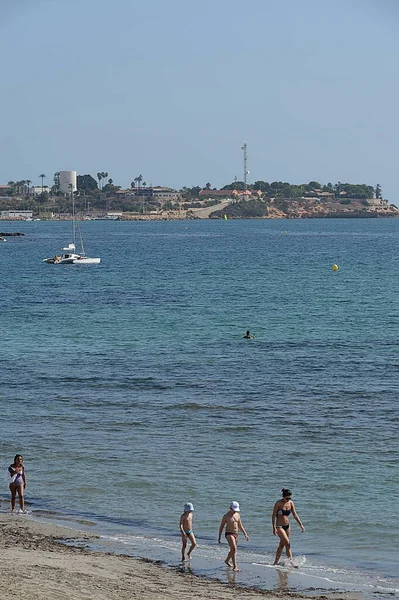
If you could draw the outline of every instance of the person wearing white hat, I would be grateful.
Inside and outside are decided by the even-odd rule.
[[[233,567],[233,571],[239,571],[237,564],[237,554],[238,534],[240,530],[243,534],[248,542],[249,538],[242,523],[240,513],[240,507],[238,501],[232,501],[229,510],[222,518],[219,529],[218,543],[221,543],[221,536],[224,528],[226,528],[225,537],[229,545],[229,552],[225,561],[228,567]]]
[[[187,540],[189,539],[191,543],[191,546],[187,554],[187,558],[190,560],[192,552],[196,546],[196,539],[192,528],[193,526],[193,514],[194,508],[192,503],[189,502],[184,505],[184,511],[180,518],[180,529],[182,540],[182,548],[181,552],[182,556],[182,563],[186,560],[185,556],[185,552],[187,544]]]

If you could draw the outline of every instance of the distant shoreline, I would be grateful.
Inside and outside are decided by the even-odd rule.
[[[227,220],[294,220],[337,219],[375,219],[398,218],[399,212],[379,213],[365,212],[363,213],[346,212],[338,213],[334,213],[312,214],[300,216],[280,215],[256,216],[228,216]],[[104,217],[92,217],[85,215],[77,215],[78,221],[155,221],[176,221],[225,220],[224,216],[210,216],[206,218],[174,214],[163,215],[159,214],[130,215],[128,214],[116,219]],[[63,221],[72,221],[72,215],[64,215],[60,217],[43,217],[35,218],[34,221],[58,222]],[[0,217],[0,222],[32,222],[33,220],[20,217],[4,217]],[[0,236],[15,236],[24,234],[8,233],[0,233]]]

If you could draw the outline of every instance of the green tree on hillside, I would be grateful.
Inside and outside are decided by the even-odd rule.
[[[83,191],[88,193],[98,191],[98,186],[97,181],[89,174],[85,174],[87,175],[78,175],[77,178],[77,186],[78,190]]]
[[[121,186],[115,186],[112,179],[109,179],[107,184],[103,186],[103,192],[109,194],[109,195],[112,194],[121,189]]]
[[[53,185],[51,189],[51,193],[54,195],[56,195],[60,194],[60,176],[59,172],[55,172],[53,178]]]
[[[180,190],[184,199],[188,201],[194,198],[198,198],[201,190],[201,186],[194,186],[190,188],[184,187]]]
[[[311,190],[315,190],[320,189],[322,188],[321,184],[316,181],[310,181],[307,185],[308,189]]]
[[[11,196],[11,197],[15,195],[16,193],[16,182],[12,180],[10,181],[8,181],[7,185],[8,185],[10,189],[9,190],[7,193],[7,195]]]
[[[270,186],[268,182],[260,180],[258,181],[256,181],[253,186],[252,186],[254,190],[258,190],[264,193],[269,194],[270,190]]]
[[[374,195],[374,190],[373,186],[369,186],[364,184],[351,184],[338,182],[334,187],[335,195],[338,197],[346,197],[354,199],[363,199],[372,198]]]
[[[245,187],[245,185],[243,181],[236,181],[235,179],[235,181],[222,187],[221,189],[226,190],[232,190],[243,191]],[[252,186],[246,186],[249,188]]]

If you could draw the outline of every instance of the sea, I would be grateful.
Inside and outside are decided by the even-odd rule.
[[[24,233],[0,244],[1,295],[0,398],[1,431],[0,457],[4,472],[17,452],[24,455],[28,483],[26,491],[28,514],[14,517],[61,523],[96,535],[89,547],[158,561],[171,568],[246,586],[318,595],[330,592],[357,591],[365,598],[399,596],[398,445],[399,421],[399,219],[375,219],[140,221],[85,221],[81,225],[88,256],[101,257],[101,265],[50,265],[41,261],[58,253],[70,240],[70,221],[0,222],[2,231]],[[271,513],[283,487],[291,488],[296,509],[307,530],[303,533],[292,518],[293,565],[284,558],[280,568],[272,567],[278,539],[272,535]],[[233,574],[224,563],[228,546],[217,544],[218,526],[232,499],[240,502],[242,520],[251,540],[239,539],[239,573]],[[180,565],[179,520],[185,501],[194,503],[194,529],[198,542],[191,563]],[[0,511],[9,511],[9,493],[5,482],[0,493]],[[242,339],[247,329],[256,337]]]

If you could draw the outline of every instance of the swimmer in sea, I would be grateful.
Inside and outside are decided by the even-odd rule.
[[[237,564],[237,554],[238,534],[240,530],[243,534],[248,542],[249,538],[242,523],[240,515],[240,507],[238,502],[234,501],[230,505],[230,509],[222,518],[219,529],[218,543],[221,543],[221,536],[224,528],[226,528],[225,537],[229,545],[229,552],[225,561],[228,567],[232,567],[235,572],[239,571]]]
[[[284,547],[287,556],[291,561],[293,557],[290,544],[290,531],[289,516],[291,513],[304,533],[305,529],[296,511],[292,499],[292,494],[289,489],[283,488],[282,491],[282,499],[276,502],[273,510],[272,519],[273,535],[279,536],[280,542],[276,554],[274,565],[277,565],[281,557]]]
[[[11,508],[14,512],[16,502],[16,498],[17,492],[19,497],[19,503],[21,512],[24,512],[24,491],[26,487],[26,480],[25,469],[23,463],[23,459],[22,455],[16,455],[14,458],[14,462],[8,468],[8,474],[10,482],[9,487],[11,494]]]
[[[182,563],[186,560],[185,556],[185,552],[187,544],[187,540],[190,540],[191,544],[190,548],[187,554],[187,558],[190,560],[192,552],[197,545],[195,536],[193,530],[193,514],[194,508],[192,503],[186,503],[184,506],[184,511],[180,518],[180,529],[182,540],[182,547],[181,551],[182,557]]]
[[[252,333],[248,329],[243,337],[243,339],[255,339],[255,336],[250,334]]]

